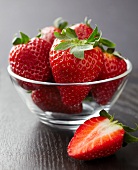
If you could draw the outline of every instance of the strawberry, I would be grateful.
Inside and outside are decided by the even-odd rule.
[[[104,55],[104,65],[102,69],[102,71],[98,78],[100,80],[111,78],[119,75],[123,73],[127,70],[127,65],[124,59],[123,58],[118,56],[113,53],[113,49],[109,49],[103,53]],[[104,105],[108,103],[111,99],[115,93],[118,87],[121,83],[123,80],[123,78],[122,78],[112,81],[100,84],[98,84],[92,89],[92,93],[93,97],[96,101],[98,103],[102,105]]]
[[[82,111],[82,104],[74,106],[68,107],[70,106],[67,106],[62,103],[60,94],[57,88],[55,87],[57,86],[43,86],[43,87],[39,89],[32,92],[31,96],[33,101],[41,110],[46,111],[57,112],[71,114],[77,113],[81,113]]]
[[[9,61],[12,71],[16,74],[25,78],[32,79],[30,80],[44,81],[48,81],[51,77],[51,71],[50,67],[49,58],[50,44],[46,41],[40,38],[35,38],[31,39],[26,35],[22,33],[19,34],[21,34],[21,38],[16,38],[13,43],[14,45],[11,50],[9,56]],[[37,85],[21,81],[19,81],[19,84],[24,88],[28,90],[32,90],[37,88],[41,85]]]
[[[79,40],[74,30],[70,28],[64,29],[61,34],[57,32],[56,31],[55,35],[58,39],[55,40],[51,48],[50,53],[50,63],[55,81],[59,83],[80,83],[93,81],[98,77],[102,67],[103,63],[103,55],[102,50],[98,47],[94,47],[94,42],[96,41],[97,42],[100,38],[100,34],[98,33],[98,29],[96,26],[96,28],[91,35],[90,38],[83,40]],[[63,103],[67,105],[75,105],[80,104],[90,91],[91,87],[91,86],[86,85],[80,86],[71,85],[73,86],[61,86],[57,88],[59,88]],[[95,38],[96,34],[98,36]]]
[[[71,28],[75,30],[76,36],[77,34],[78,39],[83,40],[84,39],[88,39],[91,34],[92,34],[93,30],[90,25],[91,20],[89,20],[86,18],[85,17],[84,23],[79,23],[72,26]]]
[[[73,137],[68,145],[67,151],[69,156],[76,159],[85,160],[90,160],[109,156],[113,154],[121,148],[123,144],[127,144],[131,142],[138,142],[138,138],[134,137],[127,132],[133,132],[137,130],[138,130],[138,124],[136,128],[137,129],[135,129],[128,127],[117,121],[113,121],[114,118],[104,110],[100,111],[100,116],[96,117],[94,117],[84,122],[84,124],[80,125],[78,129],[76,131]]]
[[[54,33],[55,32],[61,32],[63,28],[64,29],[68,24],[67,22],[62,20],[62,18],[58,18],[54,21],[54,25],[53,26],[49,26],[44,28],[40,30],[41,38],[47,41],[48,42],[52,45],[55,38]]]

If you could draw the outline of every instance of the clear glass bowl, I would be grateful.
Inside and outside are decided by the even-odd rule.
[[[99,115],[99,111],[103,109],[109,111],[110,109],[117,100],[124,88],[128,79],[128,76],[132,69],[132,63],[127,59],[125,59],[127,66],[127,71],[120,75],[112,78],[97,81],[81,83],[58,83],[44,82],[36,81],[24,78],[12,72],[10,66],[8,66],[8,72],[10,76],[15,88],[22,99],[27,105],[31,112],[35,113],[39,118],[42,123],[58,128],[69,129],[74,130],[87,119]],[[61,95],[61,90],[64,94],[67,91],[68,95],[67,101],[70,97],[69,94],[73,96],[75,92],[74,88],[80,91],[87,89],[89,89],[89,93],[81,103],[76,105],[70,106],[63,102],[63,98]],[[33,87],[38,90],[26,90],[25,87],[26,86]]]

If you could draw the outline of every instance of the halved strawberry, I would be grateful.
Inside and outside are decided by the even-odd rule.
[[[50,45],[48,42],[40,38],[35,37],[37,38],[30,39],[28,36],[21,32],[21,38],[17,38],[13,41],[13,45],[14,45],[11,50],[9,56],[9,61],[12,71],[18,75],[32,80],[42,81],[46,81],[50,80],[52,76],[51,74],[51,70],[49,60],[49,51],[51,46]],[[33,84],[22,81],[19,81],[19,84],[25,89],[29,90],[33,90],[39,88],[40,85]]]
[[[68,106],[64,105],[61,99],[60,93],[59,92],[56,86],[44,86],[40,89],[36,90],[32,92],[31,96],[33,101],[38,107],[44,111],[48,111],[55,112],[71,114],[80,113],[82,112],[82,104],[77,105],[73,106]]]
[[[106,111],[102,110],[99,117],[95,117],[88,120],[77,129],[75,133],[68,146],[68,147],[67,151],[69,156],[74,158],[77,159],[84,160],[88,160],[105,157],[113,154],[122,147],[124,141],[126,143],[134,142],[138,142],[138,138],[134,137],[127,132],[133,132],[137,130],[138,130],[138,124],[136,128],[137,129],[130,128],[117,121],[113,121],[114,118],[109,114]]]
[[[118,54],[114,53],[114,49],[109,49],[103,53],[104,55],[104,62],[102,70],[98,78],[98,80],[102,80],[114,77],[119,75],[123,73],[127,70],[127,65],[125,61],[121,56],[117,56],[117,55]],[[123,78],[121,78],[116,80],[108,82],[107,82],[100,84],[94,85],[96,86],[92,89],[92,93],[94,100],[95,98],[96,102],[102,105],[104,105],[108,103],[111,99],[115,93],[117,89],[123,80]]]
[[[45,40],[51,44],[52,45],[55,38],[54,33],[55,32],[60,32],[69,24],[61,18],[58,18],[54,21],[54,25],[52,26],[48,26],[40,30],[41,38]]]

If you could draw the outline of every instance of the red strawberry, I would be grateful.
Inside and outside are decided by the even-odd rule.
[[[75,30],[77,36],[80,40],[87,39],[88,39],[91,34],[92,34],[93,30],[90,25],[91,20],[87,20],[87,18],[86,18],[84,23],[79,23],[72,26],[71,28]]]
[[[62,34],[56,33],[56,36],[63,40],[56,39],[54,42],[53,46],[51,47],[50,56],[50,63],[55,81],[59,83],[78,83],[89,82],[95,80],[98,76],[101,71],[101,70],[103,63],[103,54],[100,48],[98,47],[93,48],[93,44],[86,43],[86,40],[79,40],[76,35],[74,30],[68,28],[65,30],[63,30]],[[60,86],[59,88],[63,103],[67,105],[76,105],[81,103],[83,99],[85,99],[91,88],[91,86],[84,85],[82,86]],[[87,40],[90,41],[90,39]]]
[[[48,111],[64,113],[72,114],[77,113],[81,113],[82,111],[82,104],[70,107],[63,104],[61,100],[60,94],[58,90],[55,86],[45,86],[40,89],[33,91],[31,97],[32,95],[32,99],[37,106],[44,111]]]
[[[122,124],[117,121],[113,121],[113,117],[106,112],[107,111],[102,110],[99,117],[95,117],[88,120],[81,125],[80,126],[76,131],[68,146],[68,147],[67,151],[69,156],[76,159],[85,160],[91,160],[93,159],[105,157],[113,154],[121,148],[124,142],[125,142],[125,144],[132,142],[138,142],[138,138],[134,137],[127,132],[133,132],[137,130],[138,130],[138,126],[134,129],[128,127]]]
[[[45,40],[51,44],[52,45],[55,38],[54,33],[55,32],[61,32],[63,28],[64,29],[67,25],[68,23],[67,22],[62,20],[62,18],[58,18],[54,21],[54,25],[52,26],[46,27],[42,29],[41,30],[40,34],[41,32],[41,38]]]
[[[123,73],[127,70],[127,65],[124,59],[114,55],[113,53],[105,52],[104,53],[104,66],[101,73],[99,77],[99,80],[102,80],[114,77],[119,75]],[[104,105],[108,103],[110,101],[123,79],[121,78],[113,81],[112,81],[96,85],[95,88],[92,89],[92,94],[97,103]]]
[[[32,80],[45,81],[49,80],[51,77],[51,72],[49,60],[49,56],[50,44],[46,41],[40,38],[34,38],[30,40],[29,37],[22,33],[21,34],[21,38],[17,38],[14,42],[14,45],[11,50],[9,56],[9,61],[12,71],[18,75]],[[37,88],[40,86],[38,85],[37,85],[20,81],[19,84],[24,88],[28,90],[32,90]]]

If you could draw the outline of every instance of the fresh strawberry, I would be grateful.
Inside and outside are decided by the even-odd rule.
[[[98,80],[102,80],[114,77],[119,75],[123,73],[127,70],[127,65],[124,59],[117,56],[112,52],[114,51],[109,51],[109,48],[107,51],[103,53],[104,55],[104,67],[102,69],[101,75],[100,73]],[[123,78],[122,78],[112,81],[100,84],[97,84],[92,90],[92,94],[97,103],[104,105],[108,103],[111,99],[115,93],[118,87],[123,80]],[[112,53],[109,53],[110,52]]]
[[[21,38],[16,38],[13,43],[14,45],[11,50],[9,56],[9,61],[12,71],[18,75],[32,80],[43,81],[48,81],[51,77],[51,71],[50,67],[49,58],[50,44],[46,41],[40,38],[35,38],[31,39],[30,40],[28,36],[22,33],[19,34],[21,34]],[[24,88],[28,90],[32,90],[37,88],[40,86],[38,85],[37,85],[21,81],[19,81],[19,84]]]
[[[71,28],[74,29],[78,38],[78,39],[83,40],[84,39],[88,39],[91,34],[92,34],[93,30],[90,25],[91,20],[88,20],[86,17],[84,23],[79,23],[72,26]]]
[[[67,106],[62,103],[60,94],[57,88],[55,87],[57,86],[45,86],[40,89],[33,91],[31,97],[32,95],[32,99],[37,106],[44,111],[58,112],[63,113],[72,114],[77,113],[81,113],[82,111],[82,104],[81,104],[74,106]]]
[[[113,121],[113,117],[109,114],[106,111],[102,110],[99,117],[95,117],[88,120],[83,123],[76,131],[68,146],[68,147],[67,151],[69,156],[76,159],[85,160],[90,160],[109,156],[113,154],[121,148],[123,144],[126,144],[132,142],[138,142],[138,138],[134,137],[127,132],[133,132],[137,130],[138,130],[138,124],[136,128],[137,129],[130,128],[117,121]]]
[[[56,33],[54,34],[60,39],[56,39],[53,44],[50,51],[50,63],[55,81],[59,83],[78,83],[89,82],[94,80],[98,77],[102,67],[103,63],[103,55],[102,50],[98,47],[94,47],[94,49],[92,44],[91,43],[91,39],[93,44],[94,39],[95,40],[93,36],[98,34],[100,36],[97,32],[97,27],[96,29],[90,37],[90,39],[86,40],[79,40],[74,30],[70,28],[66,28],[68,29],[62,31],[62,34]],[[85,97],[86,97],[89,92],[91,88],[92,87],[88,85],[78,86],[73,85],[71,86],[61,86],[57,88],[59,88],[63,103],[67,105],[75,105],[80,104]],[[98,37],[97,40],[98,42]]]
[[[61,32],[63,28],[64,29],[68,24],[67,22],[62,20],[62,18],[58,18],[54,21],[54,25],[53,26],[49,26],[42,29],[41,28],[40,35],[41,33],[41,38],[45,40],[51,44],[52,45],[55,38],[54,33],[55,32]]]

